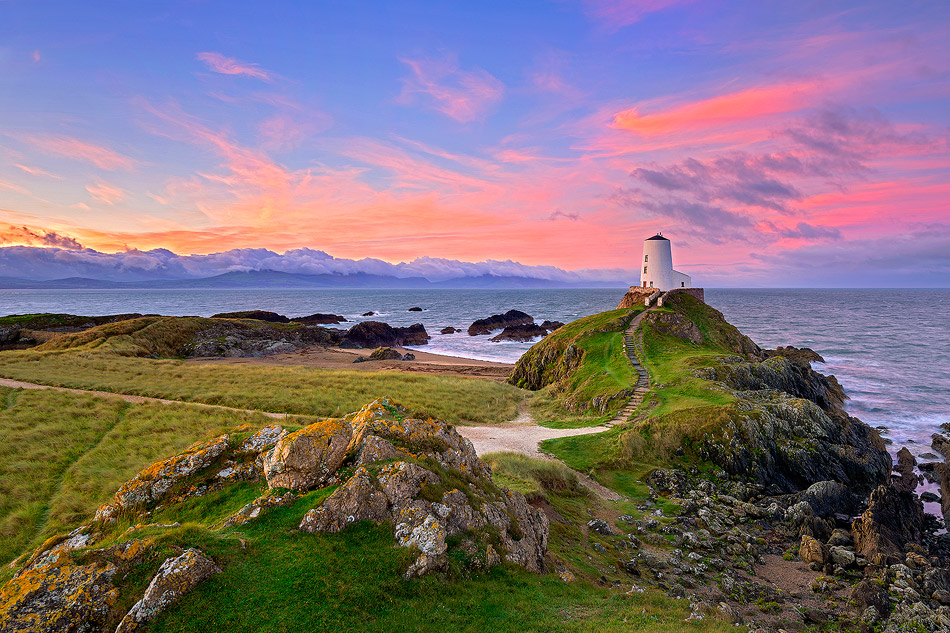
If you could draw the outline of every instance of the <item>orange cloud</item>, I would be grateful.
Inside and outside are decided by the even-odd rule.
[[[33,136],[25,139],[30,143],[42,151],[80,161],[88,162],[102,169],[113,171],[120,170],[130,171],[139,163],[130,157],[102,146],[89,143],[68,136]]]
[[[111,206],[127,198],[127,192],[121,189],[102,182],[91,185],[86,185],[86,189],[93,199]]]
[[[202,52],[197,54],[197,59],[205,63],[211,71],[222,74],[235,75],[242,75],[259,79],[265,81],[271,81],[271,75],[267,72],[259,68],[257,64],[246,63],[214,52]]]
[[[632,132],[647,137],[663,135],[682,131],[717,127],[722,125],[796,111],[806,106],[816,88],[811,84],[778,84],[750,88],[710,98],[675,106],[664,111],[643,114],[638,107],[629,108],[616,114],[610,124],[613,128]]]

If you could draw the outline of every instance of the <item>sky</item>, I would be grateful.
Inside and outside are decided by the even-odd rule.
[[[636,282],[642,240],[659,231],[672,240],[676,267],[706,286],[946,286],[950,284],[950,7],[946,0],[900,2],[633,0],[322,2],[63,2],[0,0],[0,258],[6,271],[37,278],[83,271],[81,262],[106,261],[114,268],[159,266],[175,254],[192,263],[191,274],[257,268],[262,260],[292,262],[330,259],[454,266],[461,262],[521,265]]]

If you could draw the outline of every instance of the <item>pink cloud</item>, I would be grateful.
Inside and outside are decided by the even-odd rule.
[[[583,0],[585,12],[593,19],[610,31],[614,31],[642,20],[647,15],[678,4],[682,4],[689,0]]]
[[[211,71],[222,74],[233,75],[241,75],[256,78],[265,81],[271,81],[272,78],[270,73],[262,69],[256,64],[242,62],[236,59],[227,57],[219,53],[213,52],[202,52],[197,54],[197,59],[205,63]]]
[[[55,179],[60,179],[60,176],[58,176],[42,169],[21,164],[15,162],[14,166],[23,171],[31,175],[36,176],[42,176]]]
[[[410,69],[411,75],[403,79],[403,87],[397,101],[404,104],[412,104],[421,96],[428,106],[460,122],[470,122],[484,118],[492,107],[502,100],[504,92],[504,84],[483,69],[461,70],[453,57],[442,59],[401,59]]]
[[[135,159],[103,146],[82,141],[78,139],[66,136],[34,136],[25,138],[25,140],[45,153],[62,156],[76,160],[90,163],[102,169],[113,171],[120,170],[130,171],[139,163]]]
[[[91,185],[85,187],[87,191],[93,199],[111,206],[126,199],[128,196],[127,192],[122,189],[101,182]]]

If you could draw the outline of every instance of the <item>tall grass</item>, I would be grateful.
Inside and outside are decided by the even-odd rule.
[[[399,372],[340,371],[294,366],[248,366],[118,355],[114,350],[86,349],[65,351],[33,350],[0,352],[0,376],[45,384],[230,406],[238,408],[321,416],[337,416],[356,410],[376,398],[388,396],[417,412],[432,415],[452,424],[504,422],[517,416],[517,404],[523,397],[523,391],[510,385],[473,378],[422,375]]]
[[[582,484],[574,471],[561,462],[548,459],[538,459],[516,452],[497,452],[484,455],[482,459],[492,469],[493,477],[498,483],[525,494],[530,500],[545,497],[547,492],[565,496],[588,497],[591,493]]]
[[[67,530],[90,518],[98,505],[110,498],[117,488],[144,467],[175,454],[194,442],[241,427],[257,429],[273,421],[264,416],[190,407],[186,405],[129,404],[119,400],[45,390],[2,390],[0,397],[8,405],[0,411],[0,533],[0,565],[50,536]]]

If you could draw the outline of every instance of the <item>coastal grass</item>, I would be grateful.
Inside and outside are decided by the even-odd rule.
[[[0,445],[0,564],[8,562],[51,536],[67,531],[91,518],[97,506],[109,499],[119,486],[148,465],[177,453],[193,443],[236,429],[255,430],[273,421],[263,416],[182,405],[165,405],[154,403],[132,404],[116,399],[45,390],[21,390],[1,389],[0,436],[4,440]]]
[[[517,370],[512,381],[520,386],[543,387],[532,403],[532,413],[541,425],[557,428],[572,428],[597,425],[613,418],[627,402],[622,393],[633,388],[638,377],[623,352],[623,337],[630,320],[643,308],[613,310],[579,319],[558,329],[526,353],[519,362],[520,367],[532,368],[530,376],[518,376]],[[594,401],[598,398],[608,402],[602,407],[594,406]],[[579,363],[571,358],[581,358]]]
[[[564,496],[575,497],[589,497],[590,493],[582,484],[576,473],[563,463],[548,459],[536,459],[520,453],[506,451],[486,454],[480,458],[492,469],[493,481],[523,494],[530,500],[544,498],[546,494],[553,493]]]
[[[137,395],[263,411],[330,417],[345,415],[380,397],[387,396],[419,415],[430,415],[451,424],[486,424],[504,422],[516,417],[518,403],[524,399],[524,391],[507,384],[473,378],[421,375],[402,372],[333,370],[296,366],[247,366],[167,359],[146,358],[118,353],[115,348],[119,343],[111,342],[110,348],[40,349],[0,352],[0,376],[50,385]]]
[[[590,559],[585,553],[589,544],[580,529],[588,502],[560,492],[545,492],[547,499],[569,523],[552,525],[550,548],[557,560],[584,561],[577,569],[578,581],[566,584],[554,573],[535,575],[510,564],[475,572],[452,565],[449,571],[407,581],[401,576],[418,552],[393,546],[392,524],[357,523],[336,534],[306,534],[294,530],[308,510],[323,501],[333,488],[311,491],[289,507],[275,509],[242,526],[218,531],[210,526],[218,512],[204,517],[189,505],[163,516],[183,523],[180,527],[162,530],[151,528],[121,534],[120,539],[150,537],[156,539],[143,573],[130,581],[143,587],[164,558],[193,545],[213,558],[223,569],[158,616],[148,629],[153,632],[174,633],[197,630],[258,631],[262,629],[287,632],[326,630],[380,632],[398,630],[439,633],[443,631],[568,632],[604,631],[608,633],[633,630],[653,633],[697,631],[724,632],[735,628],[714,618],[700,623],[686,623],[690,605],[653,591],[628,595],[592,583],[606,559]],[[213,505],[237,507],[250,491],[231,487],[213,496]],[[533,471],[531,463],[521,463],[512,470],[524,475]],[[123,591],[124,599],[133,600],[141,591]],[[513,464],[504,455],[498,463]]]

